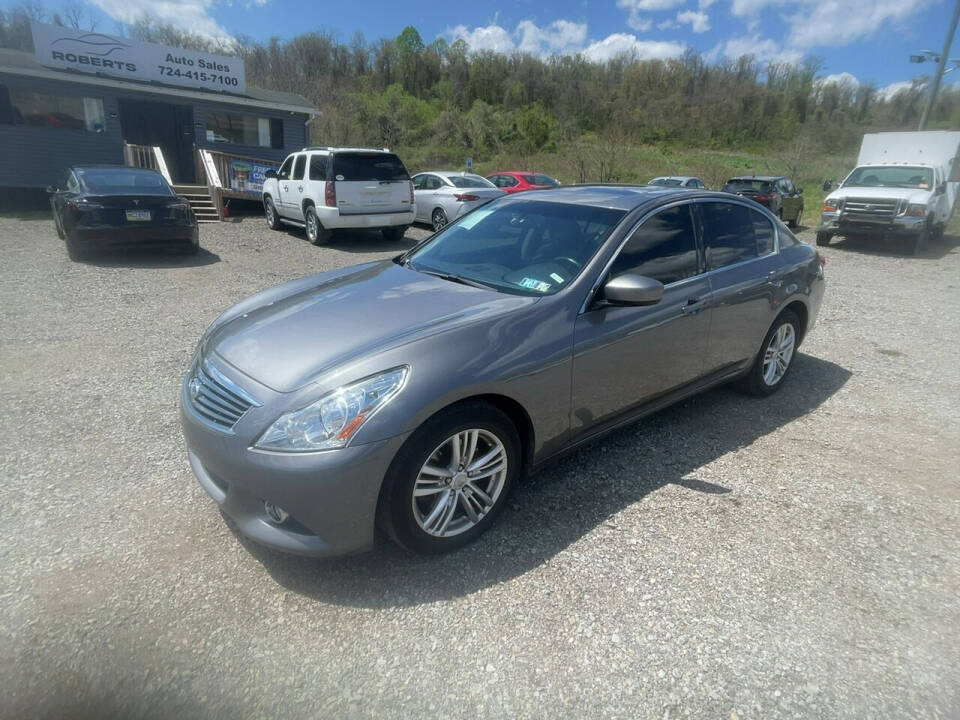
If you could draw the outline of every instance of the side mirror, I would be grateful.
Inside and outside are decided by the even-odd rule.
[[[941,182],[936,188],[935,190],[935,194],[938,195],[944,194],[946,191],[946,184],[945,182]]]
[[[273,169],[270,169],[266,171],[264,175],[265,179],[276,179],[278,176],[277,171]]]
[[[643,306],[656,304],[662,299],[664,290],[663,284],[655,279],[642,275],[630,273],[624,273],[608,280],[603,287],[603,296],[607,303],[614,305]]]
[[[822,190],[825,192],[829,192],[832,188],[833,183],[829,180],[825,180],[822,186]]]

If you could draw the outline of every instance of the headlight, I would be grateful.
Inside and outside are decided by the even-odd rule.
[[[842,208],[843,202],[843,198],[828,198],[823,201],[822,212],[838,212]]]
[[[399,392],[405,381],[408,371],[408,367],[399,367],[336,389],[307,407],[283,415],[274,422],[255,444],[255,448],[285,452],[310,452],[344,447],[365,422]]]
[[[927,213],[927,208],[926,204],[918,203],[912,203],[907,205],[905,215],[912,217],[925,217]]]

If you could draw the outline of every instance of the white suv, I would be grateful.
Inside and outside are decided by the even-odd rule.
[[[272,229],[279,229],[283,223],[305,228],[309,241],[318,245],[329,240],[334,230],[345,228],[380,229],[387,240],[400,240],[415,217],[414,189],[407,171],[396,155],[384,149],[309,147],[287,157],[278,172],[267,172],[263,188],[263,200],[267,222]]]

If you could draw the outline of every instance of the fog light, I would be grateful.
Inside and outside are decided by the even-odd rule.
[[[264,507],[265,513],[272,522],[279,524],[283,523],[289,516],[289,513],[269,501],[264,501]]]

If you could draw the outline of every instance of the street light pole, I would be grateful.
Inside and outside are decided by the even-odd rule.
[[[942,77],[943,76],[953,40],[960,17],[960,0],[956,0],[955,8],[942,53],[940,55],[937,69],[932,84],[929,98],[921,117],[919,127],[919,132],[926,129],[927,122],[933,111]]]

